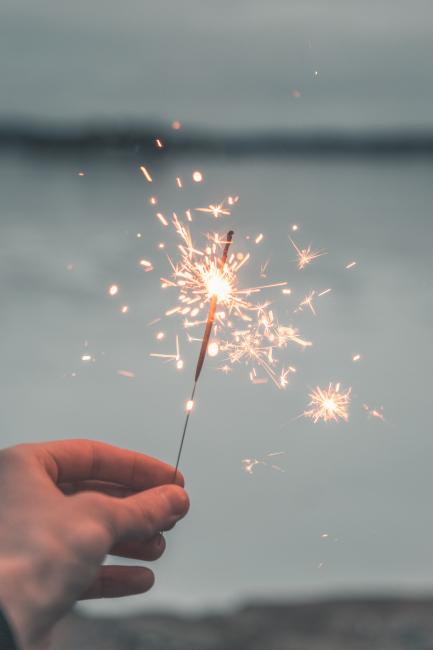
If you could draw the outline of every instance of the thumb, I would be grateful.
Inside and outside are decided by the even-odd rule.
[[[117,498],[99,494],[81,494],[81,501],[86,500],[89,506],[93,505],[95,509],[93,514],[100,518],[111,533],[111,543],[115,544],[125,540],[137,540],[142,542],[151,539],[158,533],[173,527],[179,519],[185,516],[189,508],[189,499],[184,489],[177,485],[171,484],[159,486],[124,498]]]

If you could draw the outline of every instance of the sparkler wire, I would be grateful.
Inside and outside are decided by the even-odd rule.
[[[199,378],[203,367],[213,326],[218,299],[218,295],[214,294],[211,298],[207,320],[195,372],[194,383],[190,399],[188,403],[187,412],[178,453],[172,482],[174,483],[176,479],[186,433],[195,395],[197,384]],[[234,232],[228,231],[221,259],[220,269],[223,273]]]

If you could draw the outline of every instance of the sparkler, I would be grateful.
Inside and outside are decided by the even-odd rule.
[[[219,284],[217,275],[209,276],[209,285],[208,290],[211,294],[210,305],[201,347],[196,367],[193,386],[191,396],[186,405],[186,416],[176,462],[173,479],[173,483],[176,478],[183,447],[186,433],[191,412],[194,405],[194,399],[198,381],[202,370],[205,359],[211,333],[215,318],[215,314],[218,301],[221,295],[225,296],[226,288],[222,280],[225,269],[229,248],[231,244],[234,232],[231,229],[227,234],[227,236],[221,260],[220,267]]]

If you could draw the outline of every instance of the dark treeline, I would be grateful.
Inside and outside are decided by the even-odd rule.
[[[412,155],[433,156],[433,130],[424,132],[389,132],[359,133],[343,132],[339,133],[325,132],[249,132],[235,133],[192,130],[168,131],[155,126],[111,127],[107,125],[100,127],[94,125],[78,128],[56,128],[40,125],[9,124],[0,125],[0,151],[19,150],[30,153],[65,155],[86,153],[97,156],[107,152],[146,155],[170,153],[180,155],[198,154],[216,156],[281,156],[286,157],[303,155],[308,156],[329,155],[344,156],[401,156]],[[164,149],[158,149],[155,140],[158,136],[164,144]]]

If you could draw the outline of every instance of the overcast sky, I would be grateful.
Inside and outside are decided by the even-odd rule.
[[[114,119],[118,120],[139,119],[181,120],[185,124],[239,129],[253,127],[373,128],[424,127],[430,125],[433,94],[433,5],[430,0],[284,0],[217,0],[150,1],[78,0],[74,2],[3,0],[0,7],[0,117],[35,117],[60,120]]]

